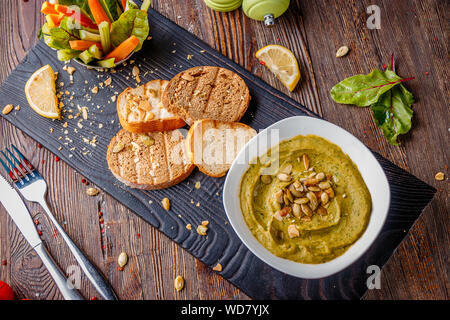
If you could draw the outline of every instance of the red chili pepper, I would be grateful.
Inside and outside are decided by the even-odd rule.
[[[94,296],[89,300],[97,300],[99,299],[95,296]]]

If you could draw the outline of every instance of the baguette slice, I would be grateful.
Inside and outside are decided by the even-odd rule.
[[[257,134],[254,129],[244,124],[235,122],[224,122],[208,119],[195,121],[190,129],[186,138],[186,152],[191,161],[204,173],[213,177],[221,177],[225,175],[237,155],[249,140]]]
[[[149,190],[167,188],[176,184],[188,177],[195,167],[186,156],[184,138],[180,130],[142,134],[130,133],[122,128],[110,142],[107,152],[107,159],[108,167],[116,178],[123,183],[133,188]]]
[[[211,66],[202,66],[188,69],[180,73],[170,80],[168,85],[164,90],[162,98],[163,105],[171,112],[182,118],[187,124],[192,125],[194,121],[204,119],[209,119],[232,122],[239,121],[247,110],[250,100],[249,90],[243,79],[233,72],[227,69]]]
[[[169,131],[183,127],[185,123],[181,118],[176,116],[168,111],[161,102],[161,94],[169,82],[165,80],[153,80],[136,88],[126,88],[119,96],[117,102],[117,111],[120,122],[123,128],[130,132],[139,133],[162,131]]]

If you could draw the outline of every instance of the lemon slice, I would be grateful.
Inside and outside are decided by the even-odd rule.
[[[297,60],[292,52],[288,49],[282,46],[278,45],[269,45],[264,47],[257,51],[255,55],[262,63],[264,65],[269,68],[282,83],[292,92],[300,79],[300,72]]]
[[[44,117],[55,119],[60,118],[60,110],[58,106],[58,100],[56,94],[56,90],[55,83],[56,77],[54,72],[50,66],[46,65],[37,70],[27,81],[25,87],[25,94],[29,104],[38,114]]]

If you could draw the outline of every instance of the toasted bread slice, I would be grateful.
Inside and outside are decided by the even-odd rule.
[[[183,71],[170,80],[162,95],[162,101],[164,106],[171,112],[182,118],[187,124],[192,125],[194,121],[204,119],[209,119],[232,122],[240,120],[247,109],[250,101],[250,96],[248,88],[243,79],[233,72],[224,68],[209,66],[204,66],[200,67],[196,67]]]
[[[165,80],[153,80],[136,88],[126,88],[119,96],[117,102],[117,111],[120,122],[123,128],[130,132],[139,133],[162,131],[170,131],[184,126],[185,122],[180,118],[171,113],[165,108],[161,102],[161,96],[162,92],[169,82]]]
[[[122,128],[110,142],[107,152],[107,157],[108,167],[116,178],[128,186],[135,188],[149,190],[167,188],[180,182],[189,176],[195,166],[191,164],[185,152],[184,138],[180,130],[142,134],[131,133]]]
[[[249,140],[257,134],[254,129],[244,124],[235,122],[224,122],[208,119],[195,121],[190,129],[186,138],[186,151],[191,161],[204,173],[213,177],[221,177],[225,175],[237,155]]]

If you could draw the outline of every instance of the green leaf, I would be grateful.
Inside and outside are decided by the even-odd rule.
[[[380,97],[379,101],[370,106],[376,123],[376,124],[382,131],[387,140],[393,145],[398,145],[399,143],[397,138],[401,134],[407,133],[411,128],[411,121],[413,113],[411,106],[414,102],[413,94],[407,90],[401,83],[400,85],[394,87]]]
[[[106,13],[111,21],[112,22],[118,19],[122,12],[117,0],[101,0],[100,2]]]
[[[353,104],[360,107],[365,107],[377,102],[380,96],[401,82],[405,81],[408,79],[403,79],[390,70],[381,71],[376,69],[366,75],[356,75],[345,79],[334,86],[331,90],[331,96],[335,102],[346,104]]]
[[[58,60],[63,61],[65,61],[78,57],[81,52],[81,51],[74,50],[70,49],[62,49],[57,51],[57,56]]]
[[[64,17],[60,24],[60,28],[68,33],[70,40],[76,40],[80,39],[80,30],[77,28],[78,24],[73,18],[69,17],[65,16],[67,17]]]
[[[111,42],[114,47],[116,47],[131,36],[134,35],[140,40],[140,44],[136,47],[135,52],[140,50],[149,33],[149,27],[147,13],[139,9],[129,9],[122,14],[117,21],[113,22],[111,26]]]

